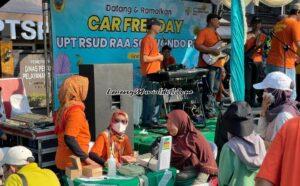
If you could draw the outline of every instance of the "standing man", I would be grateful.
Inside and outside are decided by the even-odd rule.
[[[142,87],[146,90],[157,90],[160,88],[160,84],[157,82],[150,81],[147,77],[148,74],[156,73],[161,70],[161,63],[164,57],[159,52],[158,44],[155,38],[160,31],[161,27],[161,24],[159,20],[155,18],[147,19],[147,29],[148,31],[145,37],[142,39],[140,53],[140,59],[142,79]],[[163,101],[162,96],[158,95],[143,95],[143,99],[142,122],[142,126],[147,127],[153,128],[158,127],[159,118],[160,114],[160,109],[162,105]]]
[[[284,46],[279,40],[290,46],[292,50],[293,50],[300,54],[300,14],[300,3],[295,3],[297,4],[292,5],[291,9],[289,13],[289,16],[285,18],[276,24],[274,28],[274,35],[271,42],[271,48],[268,55],[267,62],[267,72],[269,73],[275,71],[279,71],[283,72],[286,67],[286,73],[293,81],[295,86],[296,84],[296,78],[295,63],[297,59],[297,55],[290,50],[284,51]],[[296,85],[293,91],[292,99],[296,99]]]
[[[264,79],[265,73],[264,75],[263,62],[263,51],[262,47],[266,40],[266,36],[261,30],[262,25],[261,23],[261,19],[257,16],[253,17],[250,24],[252,29],[247,35],[247,40],[245,48],[245,99],[253,108],[253,106],[257,106],[261,104],[262,100],[263,91],[257,91],[253,88],[253,84],[260,82]],[[258,98],[256,103],[256,94]]]
[[[203,54],[219,55],[221,51],[220,50],[211,48],[219,42],[221,38],[217,32],[217,29],[220,25],[219,16],[215,14],[209,14],[207,17],[207,27],[201,30],[198,34],[194,45],[196,49],[200,51],[201,55],[199,57],[198,67],[207,68],[209,71],[207,79],[207,82],[210,90],[203,94],[204,95],[203,100],[204,105],[205,103],[206,113],[207,117],[215,117],[216,113],[214,110],[215,95],[218,93],[220,87],[221,79],[221,72],[224,67],[225,62],[226,64],[226,59],[224,58],[219,59],[217,62],[211,65],[206,64],[202,57]]]

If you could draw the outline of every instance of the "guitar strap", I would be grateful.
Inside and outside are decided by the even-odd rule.
[[[215,33],[218,39],[217,42],[212,45],[213,47],[215,45],[222,40],[222,39],[218,32],[216,30]]]
[[[222,39],[218,32],[216,30],[215,33],[217,35],[218,39],[217,43],[218,42],[222,40]],[[216,43],[215,42],[215,44],[216,44]]]

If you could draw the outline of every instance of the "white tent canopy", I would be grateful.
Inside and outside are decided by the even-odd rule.
[[[292,2],[294,0],[261,0],[259,1],[266,5],[272,7],[281,7],[286,5]]]
[[[256,5],[260,2],[268,6],[273,7],[281,7],[286,5],[292,2],[294,0],[245,0],[245,6],[246,6],[252,2]],[[211,0],[211,2],[217,5],[222,4],[229,8],[231,8],[231,0]]]
[[[0,19],[4,20],[8,19],[25,20],[42,21],[42,0],[9,0],[5,5],[0,8]]]
[[[229,8],[231,8],[231,0],[211,0],[212,3],[216,5],[222,4]],[[245,0],[245,6],[246,6],[252,2],[252,0]]]

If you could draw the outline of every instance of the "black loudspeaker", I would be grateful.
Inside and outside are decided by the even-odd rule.
[[[91,134],[93,141],[104,130],[108,127],[114,109],[118,108],[123,110],[128,113],[129,119],[129,124],[127,128],[126,133],[129,137],[133,144],[133,100],[132,96],[128,95],[122,95],[118,94],[110,95],[107,94],[108,90],[133,90],[133,69],[132,64],[94,64],[92,65],[79,65],[79,74],[82,76],[88,77],[89,81],[89,89],[87,98],[85,102],[86,108],[85,112],[88,120]]]

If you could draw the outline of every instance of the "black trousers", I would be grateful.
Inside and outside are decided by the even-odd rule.
[[[255,63],[250,59],[246,59],[245,62],[245,99],[252,107],[256,101],[255,98],[258,97],[257,100],[258,103],[262,103],[263,90],[255,90],[252,85],[261,82],[265,77],[265,75],[263,65],[262,63]]]

